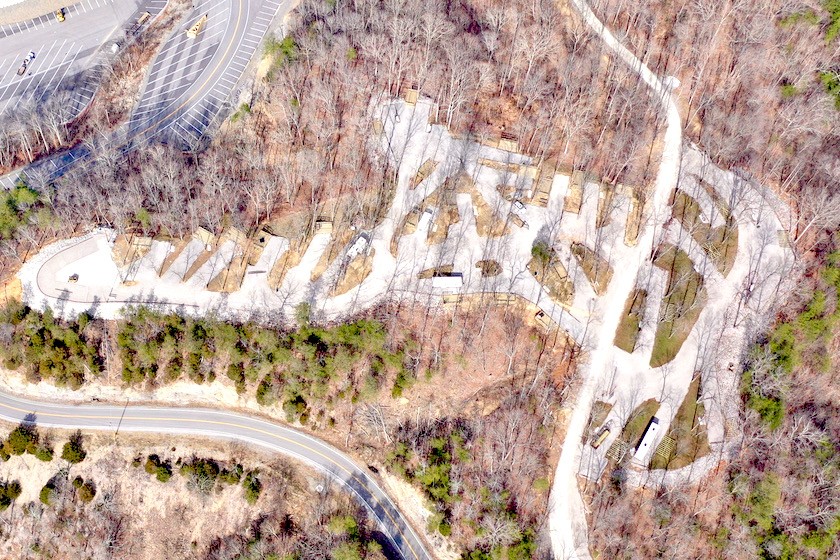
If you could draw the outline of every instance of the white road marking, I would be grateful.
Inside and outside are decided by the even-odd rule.
[[[199,60],[192,62],[181,68],[176,66],[164,75],[156,77],[154,81],[155,83],[161,78],[175,78],[175,74],[181,71],[185,73],[176,79],[180,82],[188,79],[197,73],[199,73],[205,69],[202,63],[211,58],[216,54],[212,53]],[[159,93],[161,89],[172,80],[166,79],[152,89],[146,91],[151,92]],[[154,83],[151,79],[149,84]],[[192,69],[198,67],[194,70]]]
[[[47,65],[47,69],[40,73],[40,77],[36,85],[32,87],[28,97],[23,103],[24,105],[28,105],[34,96],[43,81],[50,72],[53,74],[47,82],[48,85],[55,76],[62,64],[66,63],[67,55],[71,53],[76,43],[73,42],[59,65],[54,64],[61,52],[65,51],[63,46],[67,43],[66,39],[59,48],[54,50],[54,55],[50,62]],[[75,59],[75,54],[71,60]],[[23,93],[20,98],[23,99]],[[33,84],[30,81],[30,86]]]
[[[61,63],[62,65],[66,64],[65,69],[61,76],[58,80],[54,80],[55,74],[53,75],[53,79],[50,80],[50,84],[54,83],[58,86],[60,85],[66,76],[76,59],[78,55],[81,51],[83,47],[80,45],[78,49],[74,55],[68,61],[65,57],[65,60]],[[38,99],[38,102],[42,101],[46,96],[50,92],[46,89]],[[83,88],[77,91],[81,92],[86,90]]]
[[[16,72],[17,68],[14,63],[15,59],[14,57],[9,57],[9,61],[8,66],[5,58],[0,64],[0,68],[7,68],[3,73],[2,77],[0,77],[0,84],[4,84],[6,81],[6,76],[11,72]],[[0,92],[7,86],[5,85],[0,85]]]
[[[170,130],[176,134],[183,142],[189,146],[191,146],[193,142],[191,136],[186,130],[179,126],[176,121],[159,132]],[[188,136],[186,137],[178,130],[179,128]]]
[[[2,109],[0,109],[0,114],[4,113],[7,109],[12,100],[14,100],[18,95],[18,91],[23,85],[23,89],[20,94],[22,96],[33,80],[31,79],[27,81],[26,79],[29,75],[33,65],[31,62],[24,76],[21,76],[19,81],[17,82],[14,90],[7,100]],[[53,41],[47,52],[51,52],[50,51],[57,41]],[[37,53],[35,61],[37,61]],[[7,86],[6,92],[8,92],[8,88]]]
[[[210,97],[217,101],[220,104],[224,104],[225,100],[221,98],[217,97],[211,92],[209,94],[208,92],[208,97]]]
[[[39,68],[44,67],[48,70],[52,67],[52,63],[56,60],[63,50],[64,46],[67,42],[66,38],[58,48],[54,48],[57,40],[52,43],[48,48],[42,49],[42,56],[47,57],[53,56],[51,57],[50,62],[46,62],[46,58],[39,58],[36,52],[36,57],[30,65],[28,69],[27,75],[33,71],[37,76]]]
[[[200,135],[202,134],[202,129],[198,127],[186,118],[191,115],[186,114],[176,122],[179,123],[185,123],[188,125]],[[204,124],[197,120],[195,121],[202,125]],[[180,125],[183,127],[183,124]]]
[[[2,109],[0,109],[0,114],[4,113],[10,102],[17,97],[17,92],[23,83],[24,78],[22,76],[21,80],[16,83],[13,91],[4,104]],[[4,93],[8,92],[8,87],[6,91]],[[24,90],[25,92],[25,87]]]

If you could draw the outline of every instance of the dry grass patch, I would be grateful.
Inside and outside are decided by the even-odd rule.
[[[434,277],[443,276],[451,275],[454,269],[454,264],[447,264],[422,270],[418,274],[418,279],[429,279]]]
[[[589,426],[592,431],[596,430],[603,425],[613,407],[612,404],[602,401],[596,401],[591,409],[590,414]]]
[[[491,277],[499,275],[502,271],[502,266],[498,261],[492,260],[481,260],[476,262],[475,266],[480,269],[483,277]]]
[[[486,158],[482,158],[477,162],[481,165],[503,173],[514,175],[520,171],[520,164],[503,162]]]
[[[548,259],[544,259],[534,256],[528,263],[528,269],[540,283],[554,301],[567,305],[571,305],[574,299],[575,293],[575,288],[565,267],[557,261],[554,255],[554,250],[551,248],[551,255]]]
[[[713,190],[706,189],[715,201],[716,207],[725,221],[724,225],[713,228],[702,217],[702,211],[698,202],[692,197],[680,190],[675,191],[672,201],[673,214],[701,247],[721,274],[726,276],[732,268],[737,254],[738,238],[738,228],[733,217]]]
[[[476,221],[476,229],[479,236],[486,237],[497,237],[506,235],[510,232],[507,220],[499,216],[490,206],[476,188],[473,184],[468,191],[471,197]]]
[[[535,181],[531,204],[543,207],[547,207],[549,200],[551,190],[555,176],[558,174],[557,166],[544,164],[540,168],[538,176]]]
[[[240,238],[241,242],[230,264],[212,279],[208,284],[207,289],[211,291],[230,293],[237,291],[241,286],[248,266],[253,266],[257,263],[263,252],[267,238],[270,234],[265,231],[261,231],[254,238],[249,240]],[[244,247],[244,251],[239,250]]]
[[[181,280],[184,282],[188,281],[201,267],[203,265],[211,258],[214,253],[214,251],[203,250],[198,256],[192,263],[185,273]]]
[[[447,199],[443,206],[438,206],[437,211],[430,227],[427,237],[427,242],[430,246],[442,243],[447,238],[450,227],[460,222],[460,214],[454,200],[454,195],[451,201]]]
[[[371,249],[369,254],[359,254],[343,267],[343,271],[339,274],[339,279],[335,286],[330,293],[330,297],[341,295],[348,292],[359,285],[368,277],[372,270],[373,266],[373,260],[375,253],[375,249]]]
[[[661,444],[651,460],[650,468],[657,469],[677,469],[688,465],[697,459],[706,455],[711,451],[708,440],[708,436],[703,419],[705,412],[704,406],[699,402],[701,378],[697,376],[692,380],[686,395],[677,412],[669,428],[665,441],[673,442],[667,449],[660,453]]]
[[[311,220],[311,213],[302,211],[288,213],[272,220],[264,226],[264,230],[270,234],[289,239],[294,239],[298,238],[307,231]]]
[[[465,174],[461,173],[457,175],[447,178],[443,185],[430,195],[417,207],[421,213],[427,207],[432,206],[437,208],[427,236],[428,245],[440,244],[447,238],[449,229],[453,225],[460,222],[460,214],[457,207],[456,195],[461,192],[468,192],[472,185],[472,180]]]
[[[313,283],[320,278],[323,273],[327,270],[354,236],[357,233],[349,228],[339,228],[338,230],[334,229],[330,241],[310,275],[310,279]]]
[[[119,234],[115,240],[112,250],[112,256],[115,263],[118,267],[125,267],[146,255],[149,251],[151,247],[152,239],[149,237],[126,234]]]
[[[576,214],[579,214],[582,206],[584,189],[585,183],[590,180],[589,176],[582,171],[576,170],[571,175],[566,195],[564,198],[564,211]]]
[[[12,302],[21,301],[22,297],[22,284],[19,278],[16,276],[3,283],[0,287],[0,300],[5,306]]]
[[[641,199],[636,195],[634,190],[634,194],[630,198],[630,207],[626,224],[624,241],[625,245],[631,247],[636,245],[640,231],[642,222],[643,208],[644,205]]]
[[[417,172],[412,178],[409,183],[409,188],[413,190],[429,176],[435,170],[439,163],[436,160],[428,159],[422,163]]]
[[[291,241],[289,249],[280,257],[272,268],[268,276],[268,281],[269,287],[276,290],[281,286],[287,272],[300,264],[302,257],[310,243],[312,238],[308,236],[304,238],[299,238]]]
[[[508,201],[512,201],[515,197],[517,190],[516,186],[508,184],[496,184],[496,190],[503,199]]]
[[[627,299],[621,321],[618,326],[614,341],[615,346],[629,353],[634,352],[640,330],[640,325],[644,315],[647,291],[636,288]]]
[[[192,240],[188,239],[174,240],[166,239],[165,241],[172,243],[173,249],[166,257],[161,265],[160,269],[157,273],[161,276],[166,273],[171,266],[177,259]]]
[[[226,267],[211,279],[207,286],[207,290],[216,292],[229,293],[237,291],[241,286],[249,262],[247,254],[241,254],[233,257],[229,266]]]
[[[599,195],[596,218],[596,228],[601,228],[609,224],[616,199],[616,187],[610,184],[602,183],[599,188]]]
[[[581,243],[572,243],[571,250],[597,295],[604,295],[611,280],[613,273],[612,269],[607,260],[603,258],[595,251]]]
[[[692,262],[686,253],[671,245],[663,245],[658,250],[653,264],[669,273],[668,285],[661,305],[659,321],[655,337],[652,355],[650,363],[652,367],[658,367],[672,360],[676,355],[692,329],[706,301],[703,277],[695,271]]]

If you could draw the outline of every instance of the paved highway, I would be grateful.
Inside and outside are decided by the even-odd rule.
[[[29,421],[43,427],[121,432],[142,432],[209,437],[241,442],[262,447],[271,451],[295,457],[327,473],[349,490],[364,504],[401,557],[407,559],[431,559],[424,546],[390,499],[365,468],[359,466],[337,449],[313,437],[281,425],[242,414],[206,409],[139,406],[81,405],[56,404],[24,399],[0,393],[0,419],[15,423]]]

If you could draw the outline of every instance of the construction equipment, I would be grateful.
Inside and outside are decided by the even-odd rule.
[[[188,38],[195,39],[206,23],[209,15],[205,14],[188,30],[186,34]]]

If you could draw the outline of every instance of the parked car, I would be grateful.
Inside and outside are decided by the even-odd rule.
[[[16,73],[21,76],[25,74],[27,70],[30,63],[35,59],[36,55],[35,51],[30,51],[26,58],[23,60],[22,64]]]
[[[55,11],[55,15],[56,19],[60,22],[64,22],[65,20],[64,8],[61,8]]]

